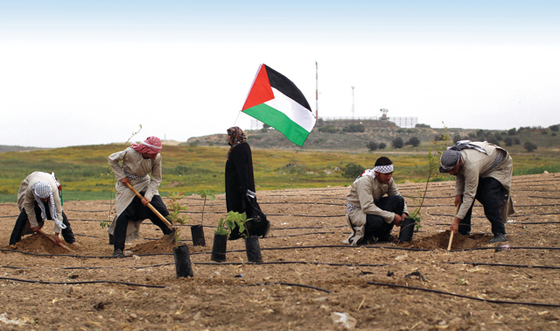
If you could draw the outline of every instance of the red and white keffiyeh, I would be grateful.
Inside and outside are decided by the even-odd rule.
[[[131,147],[137,151],[141,153],[156,154],[160,153],[162,149],[162,144],[159,138],[154,136],[150,136],[143,142],[139,144],[135,143],[132,143]]]

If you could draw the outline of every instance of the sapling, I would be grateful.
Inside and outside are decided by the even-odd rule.
[[[170,194],[170,200],[167,206],[170,213],[165,217],[172,223],[178,223],[183,225],[189,217],[187,216],[182,217],[178,214],[183,210],[187,210],[187,206],[183,206],[180,202],[180,199],[184,197],[184,192],[174,192]],[[175,229],[174,233],[174,237],[175,247],[178,247],[180,240],[181,234],[179,230]]]
[[[108,219],[111,219],[111,213],[113,206],[113,190],[115,186],[116,185],[114,183],[111,187],[111,197],[110,202]],[[132,133],[131,135],[124,144],[125,146],[126,147],[131,139],[139,133],[142,129],[142,125],[140,123],[138,131]],[[104,230],[110,223],[110,221],[102,221],[101,220],[100,225]],[[110,165],[108,162],[108,174],[112,174],[112,170]],[[115,179],[115,183],[116,183],[116,177]]]
[[[187,206],[181,205],[180,199],[184,197],[184,192],[176,193],[175,192],[170,194],[170,200],[167,206],[170,213],[165,217],[173,223],[176,222],[182,224],[182,225],[186,223],[186,220],[190,217],[186,216],[180,217],[180,212],[187,209]]]
[[[204,215],[205,205],[208,197],[211,201],[215,200],[215,197],[213,193],[210,189],[206,189],[208,190],[204,190],[199,193],[202,199],[203,197],[204,199],[203,207],[202,211],[201,226],[203,225],[203,221]]]
[[[247,238],[249,235],[248,230],[246,226],[246,222],[251,220],[251,218],[247,219],[246,212],[241,213],[232,211],[230,211],[227,216],[225,220],[220,218],[217,229],[215,230],[215,234],[228,235],[232,232],[231,231],[237,227],[239,227],[239,232],[242,238]]]
[[[224,235],[229,236],[230,230],[226,228],[224,228],[224,220],[222,217],[219,222],[216,231],[215,229],[215,234],[220,235]]]
[[[426,183],[425,187],[423,192],[419,191],[420,200],[420,204],[408,217],[415,220],[416,230],[420,229],[421,225],[421,210],[428,188],[430,180],[438,170],[439,166],[438,160],[447,144],[449,137],[447,133],[447,129],[444,125],[444,133],[440,140],[432,140],[433,147],[429,148],[427,156],[428,164],[428,171]]]
[[[175,229],[174,233],[174,237],[175,247],[178,247],[179,245],[181,234],[179,230],[177,229]]]
[[[249,236],[248,230],[246,226],[246,222],[252,219],[247,219],[246,213],[244,212],[242,213],[230,211],[227,216],[225,220],[227,226],[230,230],[231,231],[235,229],[237,227],[239,227],[239,232],[241,236],[241,237],[246,238]]]

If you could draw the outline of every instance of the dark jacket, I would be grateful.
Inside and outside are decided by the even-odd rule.
[[[232,211],[242,213],[246,211],[245,200],[247,190],[255,191],[255,186],[253,170],[252,156],[250,146],[245,142],[234,147],[231,151],[228,157],[225,168],[225,180],[226,200],[227,212]]]

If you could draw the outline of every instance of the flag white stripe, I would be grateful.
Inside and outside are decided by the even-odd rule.
[[[283,113],[291,120],[296,123],[307,131],[311,132],[315,124],[316,120],[311,111],[302,106],[288,97],[278,90],[273,87],[272,88],[275,98],[272,100],[265,102],[265,104]]]

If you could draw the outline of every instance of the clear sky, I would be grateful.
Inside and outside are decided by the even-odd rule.
[[[274,1],[198,0],[194,1],[140,0],[50,1],[0,0],[0,145],[53,147],[124,142],[142,125],[143,129],[133,140],[141,140],[150,135],[181,141],[196,136],[225,132],[233,124],[248,130],[251,118],[239,113],[259,65],[264,63],[288,77],[300,88],[315,112],[316,60],[319,68],[319,117],[352,117],[352,85],[354,89],[354,117],[379,117],[381,108],[389,108],[389,116],[418,117],[418,121],[434,127],[500,129],[527,126],[549,126],[560,122],[560,1],[401,1],[354,0],[338,1]]]

